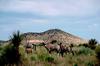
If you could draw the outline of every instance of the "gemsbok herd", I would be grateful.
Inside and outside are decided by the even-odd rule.
[[[48,44],[43,42],[44,43],[39,43],[41,44],[37,46],[44,46],[44,49],[45,47],[47,51],[51,54],[52,52],[56,52],[57,53],[63,57],[65,52],[66,55],[68,53],[72,53],[74,56],[74,50],[73,52],[72,46],[67,46],[61,43],[57,44],[53,44],[49,43]],[[34,48],[34,52],[36,49],[36,45],[34,44],[30,45],[26,45],[26,49],[25,50],[27,54],[29,53],[33,53],[32,52]]]

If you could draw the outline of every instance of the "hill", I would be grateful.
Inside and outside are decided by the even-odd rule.
[[[86,40],[83,39],[77,36],[71,34],[63,31],[59,29],[51,29],[40,33],[30,32],[22,34],[23,38],[24,36],[24,41],[27,40],[43,40],[47,42],[49,42],[53,40],[56,40],[65,44],[69,44],[73,43],[74,44],[86,43]]]

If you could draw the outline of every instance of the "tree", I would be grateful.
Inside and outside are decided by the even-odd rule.
[[[95,49],[96,47],[97,42],[98,43],[96,39],[90,39],[88,42],[89,46],[91,49]]]
[[[14,33],[13,34],[10,39],[10,44],[9,44],[5,46],[4,47],[4,48],[1,53],[0,58],[0,66],[12,66],[12,64],[16,64],[18,66],[17,63],[18,65],[21,60],[19,50],[19,45],[21,44],[22,38],[22,37],[19,31],[18,31]]]
[[[14,57],[15,61],[15,62],[20,61],[20,55],[19,50],[19,46],[21,43],[21,42],[23,39],[20,33],[20,31],[16,31],[18,32],[14,32],[13,35],[12,35],[10,40],[12,45],[13,45],[14,50],[15,54],[14,52],[15,58]]]
[[[13,44],[15,48],[16,46],[17,50],[19,46],[20,45],[22,40],[22,35],[21,37],[20,31],[16,31],[18,32],[14,32],[13,35],[12,37],[11,35],[11,39],[9,40],[11,40],[11,44]]]

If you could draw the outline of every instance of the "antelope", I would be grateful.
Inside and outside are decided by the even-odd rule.
[[[27,54],[32,53],[32,48],[26,48],[25,50]]]
[[[44,46],[50,54],[52,52],[54,51],[58,53],[59,53],[60,48],[59,45],[47,44],[43,43]]]
[[[65,46],[61,43],[59,44],[58,44],[60,48],[60,51],[59,52],[63,58],[64,53],[70,52],[69,51],[69,47]]]
[[[26,48],[25,49],[25,50],[27,54],[32,53],[32,46],[27,44]]]

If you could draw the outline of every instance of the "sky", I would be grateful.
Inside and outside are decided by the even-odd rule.
[[[65,31],[66,32],[70,33],[77,36],[81,37],[85,39],[95,38],[96,39],[99,41],[100,41],[100,8],[100,0],[0,0],[0,40],[8,40],[10,35],[15,31],[20,29],[21,33],[32,32],[41,32],[45,31],[49,29],[53,29],[57,28]]]

